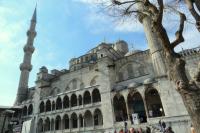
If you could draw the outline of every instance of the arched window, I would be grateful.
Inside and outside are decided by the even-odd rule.
[[[91,96],[89,91],[86,91],[84,94],[84,98],[83,101],[84,99],[84,104],[90,104],[91,102]]]
[[[28,115],[32,115],[33,111],[33,105],[31,103],[28,108]]]
[[[50,131],[50,119],[47,117],[45,121],[45,124],[44,131]]]
[[[63,104],[63,108],[69,108],[69,97],[67,95],[64,97]]]
[[[80,127],[83,127],[83,117],[81,113],[79,116],[79,123]]]
[[[85,127],[92,127],[93,125],[93,120],[92,113],[88,110],[87,110],[84,115],[85,121]]]
[[[55,124],[54,119],[51,119],[51,131],[54,131],[55,127]]]
[[[53,100],[52,105],[52,111],[56,110],[55,109],[55,102]]]
[[[62,109],[62,101],[60,97],[58,97],[56,101],[56,110]]]
[[[78,99],[79,101],[79,105],[82,105],[82,96],[80,94]]]
[[[27,106],[24,106],[22,112],[23,116],[27,116]]]
[[[66,113],[63,118],[63,128],[65,129],[69,129],[69,117]]]
[[[138,114],[140,122],[143,123],[143,122],[147,122],[147,120],[145,108],[144,103],[142,97],[139,92],[134,92],[132,93],[130,92],[127,99],[128,103],[128,107],[130,115],[129,117],[132,119],[130,119],[133,124],[132,118],[132,114],[134,113]]]
[[[92,93],[93,103],[100,102],[101,101],[101,97],[100,93],[98,89],[94,89]]]
[[[94,112],[94,125],[97,126],[103,125],[103,117],[101,111],[98,109],[97,108]]]
[[[39,133],[43,132],[43,120],[40,118],[38,122],[38,131]]]
[[[47,100],[46,105],[46,112],[52,111],[51,110],[51,101],[49,100]]]
[[[166,115],[164,113],[164,112],[161,100],[157,90],[156,89],[148,88],[145,92],[145,98],[147,106],[148,112],[149,117],[158,117]]]
[[[78,128],[78,123],[76,122],[78,122],[76,113],[73,113],[71,116],[71,122],[72,128]]]
[[[74,94],[72,94],[71,99],[71,107],[73,107],[77,106],[77,96]]]
[[[40,113],[43,113],[44,111],[44,107],[45,109],[44,105],[45,107],[43,100],[40,104],[39,109],[40,107]]]
[[[117,95],[113,98],[113,102],[115,115],[116,122],[125,121],[126,121],[128,117],[127,118],[127,113],[126,104],[123,96],[119,95],[118,97]]]
[[[55,124],[55,130],[61,130],[61,117],[59,115],[56,117]]]

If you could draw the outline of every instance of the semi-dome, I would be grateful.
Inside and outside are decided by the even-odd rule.
[[[128,52],[125,54],[125,56],[129,56],[143,51],[140,50],[132,50]]]

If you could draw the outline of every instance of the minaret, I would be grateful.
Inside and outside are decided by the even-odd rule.
[[[36,36],[36,32],[35,30],[37,17],[36,14],[37,16],[36,6],[31,20],[30,28],[27,32],[27,42],[25,46],[24,47],[24,54],[23,63],[21,63],[20,67],[20,71],[21,71],[19,83],[17,95],[15,103],[15,105],[21,104],[20,103],[27,98],[28,90],[28,86],[29,74],[32,69],[31,61],[32,55],[35,49],[33,45],[34,41],[34,39]]]

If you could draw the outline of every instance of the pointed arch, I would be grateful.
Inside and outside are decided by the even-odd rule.
[[[55,123],[55,130],[61,130],[61,118],[58,114],[58,116],[56,116]]]
[[[62,100],[59,96],[56,101],[56,110],[62,109]]]
[[[145,100],[147,105],[148,113],[149,117],[160,117],[165,115],[160,96],[158,92],[155,88],[147,88],[145,91]]]
[[[53,100],[52,105],[52,111],[56,110],[55,109],[55,102]]]
[[[72,113],[71,118],[71,124],[72,126],[70,127],[74,128],[78,128],[78,121],[77,114],[76,113]]]
[[[51,110],[51,102],[52,101],[48,100],[46,102],[46,112],[52,111]]]
[[[100,93],[98,89],[94,89],[92,92],[92,95],[93,103],[100,102],[101,101],[101,97]]]
[[[88,110],[87,110],[84,115],[85,123],[85,127],[92,127],[93,125],[93,120],[92,113]]]
[[[48,116],[45,120],[44,131],[50,131],[50,120]]]
[[[40,113],[43,113],[45,108],[45,105],[43,101],[42,101],[39,106]]]
[[[25,116],[27,116],[27,110],[28,112],[27,107],[28,106],[24,106],[22,111],[22,115]]]
[[[32,115],[33,111],[33,105],[31,103],[28,108],[28,115]]]
[[[51,120],[51,131],[54,131],[55,129],[55,122],[53,118]]]
[[[44,129],[43,124],[43,119],[41,117],[38,122],[38,131],[39,133],[43,132],[43,127]]]
[[[79,116],[79,123],[80,127],[83,127],[83,117],[81,113]]]
[[[100,109],[95,109],[94,114],[94,124],[95,126],[99,126],[103,125],[103,116]]]
[[[77,96],[74,94],[72,94],[71,97],[71,107],[73,107],[77,106]]]
[[[79,105],[82,105],[82,100],[83,102],[82,97],[80,94],[78,98],[79,102]]]
[[[91,102],[91,96],[89,91],[87,91],[84,93],[83,100],[84,104],[90,104]]]
[[[116,122],[125,121],[126,121],[128,117],[127,116],[127,112],[125,100],[123,96],[121,95],[115,95],[113,99],[113,104],[114,108],[115,118]]]
[[[69,118],[68,114],[65,114],[63,118],[63,129],[69,129]]]
[[[69,98],[66,94],[66,96],[64,96],[63,103],[63,108],[69,108]]]

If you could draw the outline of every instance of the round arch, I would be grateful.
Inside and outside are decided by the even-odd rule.
[[[160,117],[165,115],[164,112],[164,111],[160,97],[159,93],[158,92],[155,88],[147,88],[145,92],[145,99],[148,111],[149,118],[150,117]]]
[[[113,99],[113,104],[114,108],[115,118],[116,122],[125,121],[126,121],[128,117],[127,116],[127,112],[125,100],[123,96],[121,95],[115,95]]]
[[[83,100],[81,95],[80,94],[78,98],[79,104],[80,105],[82,105]]]
[[[137,114],[139,119],[138,118],[139,122],[143,123],[146,122],[147,122],[147,118],[144,104],[141,94],[138,92],[130,92],[128,95],[127,99],[129,112],[130,114],[129,113],[131,120],[132,124],[133,123],[132,114]]]
[[[89,91],[87,91],[84,93],[83,100],[84,104],[90,104],[91,102],[91,96]]]
[[[81,113],[79,116],[79,124],[82,129],[83,126],[83,117]]]

